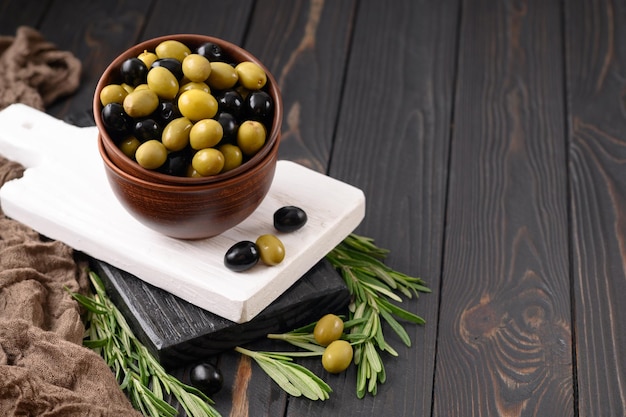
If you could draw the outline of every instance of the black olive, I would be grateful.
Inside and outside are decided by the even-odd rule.
[[[145,119],[140,119],[135,121],[133,128],[133,134],[139,141],[143,142],[154,139],[159,140],[161,139],[162,130],[161,126],[153,119],[147,118]]]
[[[114,136],[117,136],[128,133],[128,129],[131,119],[125,112],[122,104],[116,103],[109,103],[102,108],[101,115],[103,123],[109,133]]]
[[[221,124],[223,131],[223,136],[222,143],[233,143],[236,141],[237,133],[239,128],[239,124],[236,118],[232,114],[225,112],[221,112],[217,115],[216,120]]]
[[[274,226],[278,231],[285,232],[292,232],[301,228],[307,221],[307,216],[305,211],[298,207],[294,206],[286,206],[277,210],[273,215]]]
[[[185,176],[190,162],[190,156],[188,150],[183,150],[181,151],[169,152],[167,156],[166,160],[163,165],[159,168],[159,172],[170,175],[181,176]]]
[[[219,111],[229,113],[236,117],[234,118],[240,119],[242,112],[244,100],[240,93],[235,90],[227,90],[217,94],[216,96],[217,102],[218,100]]]
[[[263,122],[263,123],[267,124],[271,122],[273,115],[274,105],[271,97],[267,92],[260,90],[256,91],[253,91],[248,94],[245,100],[244,106],[247,116],[251,119]]]
[[[176,103],[172,101],[161,101],[158,106],[155,112],[153,113],[153,117],[159,122],[161,126],[166,126],[170,122],[175,119],[181,117],[181,114]]]
[[[209,363],[201,363],[192,367],[189,372],[190,384],[208,396],[210,396],[220,391],[223,385],[223,377],[220,371],[216,367]]]
[[[163,67],[169,70],[175,77],[179,82],[183,78],[184,74],[182,68],[182,63],[174,58],[162,58],[155,60],[151,67]]]
[[[224,61],[224,55],[222,50],[220,46],[211,42],[208,42],[201,45],[197,48],[196,53],[203,56],[209,60],[210,62],[215,61]]]
[[[230,248],[229,248],[224,257],[224,265],[229,269],[236,272],[247,270],[256,265],[260,257],[260,254],[255,243],[250,241],[242,241],[235,244]]]
[[[120,69],[120,73],[124,83],[128,84],[135,87],[141,84],[146,83],[148,71],[148,69],[143,61],[138,58],[134,57],[126,60],[121,64]]]

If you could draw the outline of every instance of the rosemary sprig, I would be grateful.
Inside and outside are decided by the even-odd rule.
[[[376,396],[378,384],[386,382],[386,375],[381,353],[386,352],[393,356],[398,356],[397,352],[384,338],[382,320],[388,324],[406,346],[411,346],[411,339],[399,319],[420,325],[425,323],[423,318],[393,303],[402,301],[401,294],[407,298],[418,297],[420,292],[431,292],[423,280],[394,270],[383,263],[388,251],[375,245],[373,239],[352,234],[325,256],[342,276],[352,296],[349,308],[349,319],[357,323],[349,329],[350,334],[363,339],[362,343],[355,344],[354,363],[357,367],[357,379],[356,392],[358,397],[362,398],[368,393]]]
[[[331,387],[319,377],[305,367],[293,362],[294,357],[322,356],[323,352],[323,348],[308,352],[262,352],[252,351],[237,346],[235,350],[244,355],[251,357],[265,372],[272,379],[285,391],[289,394],[296,397],[304,396],[309,399],[314,400],[327,400],[332,391]]]
[[[354,363],[357,368],[356,396],[362,398],[368,393],[376,396],[378,384],[386,382],[386,374],[381,354],[385,352],[398,357],[397,351],[385,340],[382,324],[384,320],[406,346],[411,346],[411,340],[401,321],[419,324],[426,323],[421,317],[395,304],[403,301],[401,295],[409,298],[430,291],[423,280],[396,271],[384,264],[388,250],[377,247],[372,239],[352,234],[325,256],[340,273],[352,295],[348,320],[344,321],[345,338],[355,347]],[[96,293],[92,298],[73,293],[73,297],[87,309],[89,326],[84,344],[99,352],[115,373],[121,388],[125,390],[136,409],[149,416],[177,416],[177,410],[166,402],[164,394],[175,396],[189,417],[219,417],[219,413],[211,407],[212,401],[200,391],[179,381],[164,370],[158,362],[136,338],[121,313],[108,298],[101,280],[94,272],[89,274]],[[316,343],[312,333],[316,323],[283,334],[269,334],[268,338],[283,340],[303,350],[295,352],[256,352],[236,346],[235,351],[252,358],[284,391],[293,396],[303,396],[312,400],[327,400],[332,389],[326,382],[305,367],[294,362],[294,358],[322,356],[325,348]]]
[[[87,320],[88,326],[83,344],[99,353],[113,370],[121,388],[125,391],[134,407],[145,415],[155,417],[174,417],[178,415],[178,411],[166,401],[165,397],[173,395],[189,417],[220,417],[219,413],[210,405],[214,402],[207,396],[195,388],[185,384],[166,372],[157,360],[135,336],[121,313],[108,297],[101,279],[91,270],[89,277],[96,293],[92,297],[70,292],[73,298],[87,310]]]
[[[349,307],[349,319],[344,322],[344,338],[354,346],[354,363],[357,367],[357,379],[356,392],[358,397],[362,398],[368,393],[376,396],[378,385],[386,382],[386,374],[381,353],[386,352],[393,356],[398,356],[397,352],[384,338],[382,321],[386,322],[406,346],[411,346],[411,339],[399,319],[417,324],[426,323],[421,317],[402,308],[390,301],[401,302],[402,299],[398,292],[408,298],[417,297],[420,292],[431,292],[423,280],[398,272],[387,266],[382,262],[388,253],[387,249],[377,248],[372,239],[351,234],[325,257],[339,271],[347,285],[352,297]],[[326,383],[306,369],[292,362],[294,357],[311,356],[321,356],[325,348],[316,343],[313,333],[316,322],[283,334],[268,334],[268,338],[287,342],[308,352],[289,352],[279,353],[250,351],[239,347],[234,350],[252,357],[267,374],[288,393],[295,396],[303,395],[311,399],[326,399],[331,390]],[[318,388],[322,389],[321,396]]]

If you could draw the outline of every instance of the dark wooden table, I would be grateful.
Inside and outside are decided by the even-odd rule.
[[[227,385],[214,399],[224,416],[568,416],[613,417],[626,415],[626,302],[626,227],[626,4],[607,0],[463,1],[310,0],[166,1],[1,0],[0,5],[0,34],[13,35],[18,25],[34,26],[61,49],[70,50],[83,61],[84,71],[80,91],[48,108],[52,116],[74,119],[88,109],[99,74],[116,55],[134,43],[154,36],[185,32],[218,36],[242,45],[265,62],[280,82],[286,106],[281,155],[363,189],[367,197],[367,216],[357,231],[392,251],[386,263],[399,270],[424,278],[434,292],[405,304],[428,321],[424,327],[408,326],[414,346],[405,348],[396,340],[399,357],[385,359],[388,379],[375,397],[355,398],[355,372],[325,378],[335,390],[330,400],[322,403],[287,397],[255,364],[228,352],[219,358]],[[311,364],[313,370],[322,375],[321,365]]]

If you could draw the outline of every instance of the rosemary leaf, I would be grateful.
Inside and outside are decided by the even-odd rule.
[[[389,344],[388,344],[384,338],[384,335],[382,330],[382,326],[378,326],[378,328],[375,334],[374,335],[373,339],[376,343],[376,344],[381,351],[388,351]]]
[[[269,377],[273,380],[284,390],[291,395],[297,397],[303,395],[308,398],[314,400],[324,400],[329,398],[328,393],[332,392],[330,386],[310,371],[300,365],[293,363],[292,357],[319,356],[323,353],[318,350],[310,352],[259,352],[253,351],[240,347],[236,347],[235,351],[250,357],[260,366]],[[288,341],[288,337],[280,337],[280,339]]]
[[[107,312],[106,306],[98,302],[94,299],[78,293],[73,294],[73,296],[84,308],[93,313],[98,314],[103,314]],[[66,290],[70,291],[69,290],[66,286]]]
[[[361,284],[370,289],[375,293],[381,294],[387,297],[396,301],[401,302],[402,300],[399,296],[394,293],[389,289],[384,287],[381,285],[372,284],[365,282]]]
[[[86,340],[82,343],[87,347],[88,347],[93,350],[98,349],[96,348],[101,348],[107,345],[107,343],[108,343],[106,339],[93,339],[91,340]]]
[[[256,362],[265,372],[269,377],[273,380],[285,391],[289,394],[293,396],[298,397],[302,395],[302,393],[297,387],[293,385],[288,376],[281,370],[280,366],[277,361],[265,358],[253,357]]]
[[[357,364],[357,377],[356,392],[358,398],[362,398],[365,396],[367,383],[368,379],[369,370],[369,366],[368,362],[364,358],[363,353],[363,349],[361,349],[355,359],[355,364]]]
[[[323,354],[325,348],[319,345],[312,343],[308,343],[300,342],[297,340],[285,340],[287,341],[291,344],[302,349],[304,349],[311,352],[319,352],[320,355]]]
[[[151,387],[152,391],[157,398],[161,400],[163,400],[163,393],[162,386],[158,378],[154,375],[152,375],[151,382]]]
[[[373,343],[368,341],[364,343],[364,348],[367,359],[370,364],[371,370],[377,374],[382,370],[382,362],[378,353]]]
[[[332,391],[332,388],[328,384],[315,374],[307,368],[294,363],[293,365],[298,366],[300,370],[308,376],[324,393],[322,396],[326,398],[323,399],[328,399],[329,395]]]
[[[381,310],[385,310],[401,319],[417,324],[421,325],[425,324],[425,320],[421,317],[410,312],[400,307],[395,305],[384,299],[379,299],[378,304]]]
[[[393,331],[399,336],[401,340],[407,347],[411,347],[411,340],[408,334],[404,328],[391,314],[386,311],[381,309],[380,313],[383,318],[390,326]]]
[[[368,387],[368,391],[371,395],[375,396],[377,392],[377,386],[378,382],[377,375],[374,377],[370,376]]]
[[[368,308],[364,313],[368,320],[365,324],[362,330],[363,334],[368,335],[368,338],[375,334],[378,331],[377,326],[379,323],[377,319],[378,318],[378,314],[372,310]]]
[[[290,382],[306,397],[311,400],[317,400],[319,399],[324,400],[328,398],[327,392],[320,387],[317,382],[311,379],[309,374],[302,371],[302,366],[296,364],[292,362],[282,362],[281,366],[285,368],[284,371],[291,375]]]

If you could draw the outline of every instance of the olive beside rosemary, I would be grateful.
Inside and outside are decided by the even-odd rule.
[[[189,379],[192,385],[206,395],[210,396],[220,391],[223,386],[223,377],[221,372],[217,367],[210,363],[206,362],[202,362],[194,365],[189,371]]]

